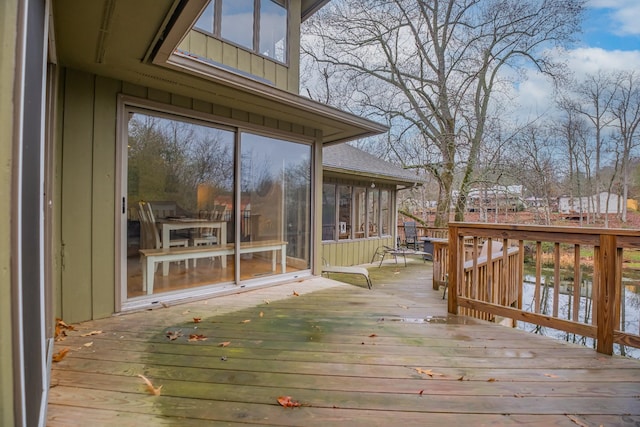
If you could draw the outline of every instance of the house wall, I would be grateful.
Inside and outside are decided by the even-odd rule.
[[[0,323],[3,331],[0,335],[0,426],[15,426],[13,409],[14,405],[13,376],[13,333],[11,283],[12,272],[11,259],[11,220],[12,152],[14,107],[13,102],[13,89],[15,66],[15,47],[17,30],[17,0],[0,1],[0,40],[2,40],[3,56],[0,62],[0,91],[3,95],[0,100],[0,199],[4,202],[0,204],[0,259]]]
[[[393,213],[390,226],[392,235],[390,236],[375,237],[360,239],[333,241],[322,241],[322,258],[331,265],[336,266],[349,266],[370,263],[377,249],[381,246],[388,246],[395,247],[395,243],[397,232],[397,227],[395,227],[396,215],[396,201],[397,193],[394,186],[380,186],[379,188],[387,189],[392,191],[392,204],[391,209]],[[343,177],[328,176],[324,178],[324,182],[327,183],[365,187],[371,184],[371,180],[362,180],[355,177],[352,179],[347,179]]]
[[[370,263],[375,253],[377,248],[384,245],[394,247],[394,237],[384,237],[382,238],[375,238],[352,240],[336,242],[322,242],[322,256],[330,265],[339,266],[349,266]]]
[[[63,69],[59,92],[61,108],[58,113],[61,118],[59,167],[61,171],[60,220],[58,261],[61,266],[60,280],[55,295],[57,301],[56,314],[67,322],[76,322],[110,316],[116,308],[116,280],[115,237],[117,232],[115,223],[116,201],[116,113],[118,94],[124,94],[209,115],[214,118],[308,136],[314,136],[316,131],[285,122],[217,105],[209,100],[198,100],[148,87],[111,79],[71,69]]]
[[[179,46],[180,49],[221,64],[232,69],[238,70],[268,81],[276,87],[297,94],[299,90],[300,31],[300,0],[289,1],[289,17],[288,64],[283,64],[253,53],[229,43],[220,40],[192,29]]]

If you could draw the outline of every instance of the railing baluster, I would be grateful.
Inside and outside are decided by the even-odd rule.
[[[534,292],[534,297],[535,313],[540,313],[541,307],[541,291],[540,293],[541,285],[541,278],[542,256],[542,244],[539,240],[536,244],[536,286]]]
[[[558,317],[559,306],[560,276],[560,244],[556,242],[554,246],[554,289],[553,308],[553,317]]]
[[[581,275],[580,256],[581,248],[579,244],[575,244],[574,247],[574,270],[573,293],[573,308],[572,321],[579,321],[579,314],[581,295]]]

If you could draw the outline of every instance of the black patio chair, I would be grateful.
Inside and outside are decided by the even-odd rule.
[[[417,233],[417,229],[416,222],[410,221],[412,222],[404,222],[405,243],[404,243],[407,248],[411,248],[415,250],[419,250],[419,245]]]

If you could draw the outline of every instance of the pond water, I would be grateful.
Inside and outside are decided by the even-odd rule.
[[[640,280],[635,273],[623,272],[622,299],[625,303],[621,309],[621,323],[618,329],[633,334],[640,335]],[[518,328],[569,342],[578,343],[595,349],[594,339],[577,335],[563,331],[518,321]],[[560,280],[560,293],[558,299],[558,317],[564,319],[570,319],[573,312],[573,273],[565,271],[561,276],[569,278]],[[592,307],[591,289],[592,285],[591,276],[584,274],[580,287],[579,314],[579,321],[588,324],[592,323],[591,315]],[[540,287],[541,299],[541,313],[549,315],[553,313],[554,300],[553,283],[553,272],[547,275],[543,274]],[[523,293],[523,310],[534,313],[535,276],[532,269],[528,270],[526,266]],[[614,344],[614,353],[617,354],[640,359],[640,349]]]

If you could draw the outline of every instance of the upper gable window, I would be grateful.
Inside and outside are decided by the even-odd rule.
[[[195,28],[274,60],[285,63],[287,59],[287,0],[211,0],[196,23]]]

